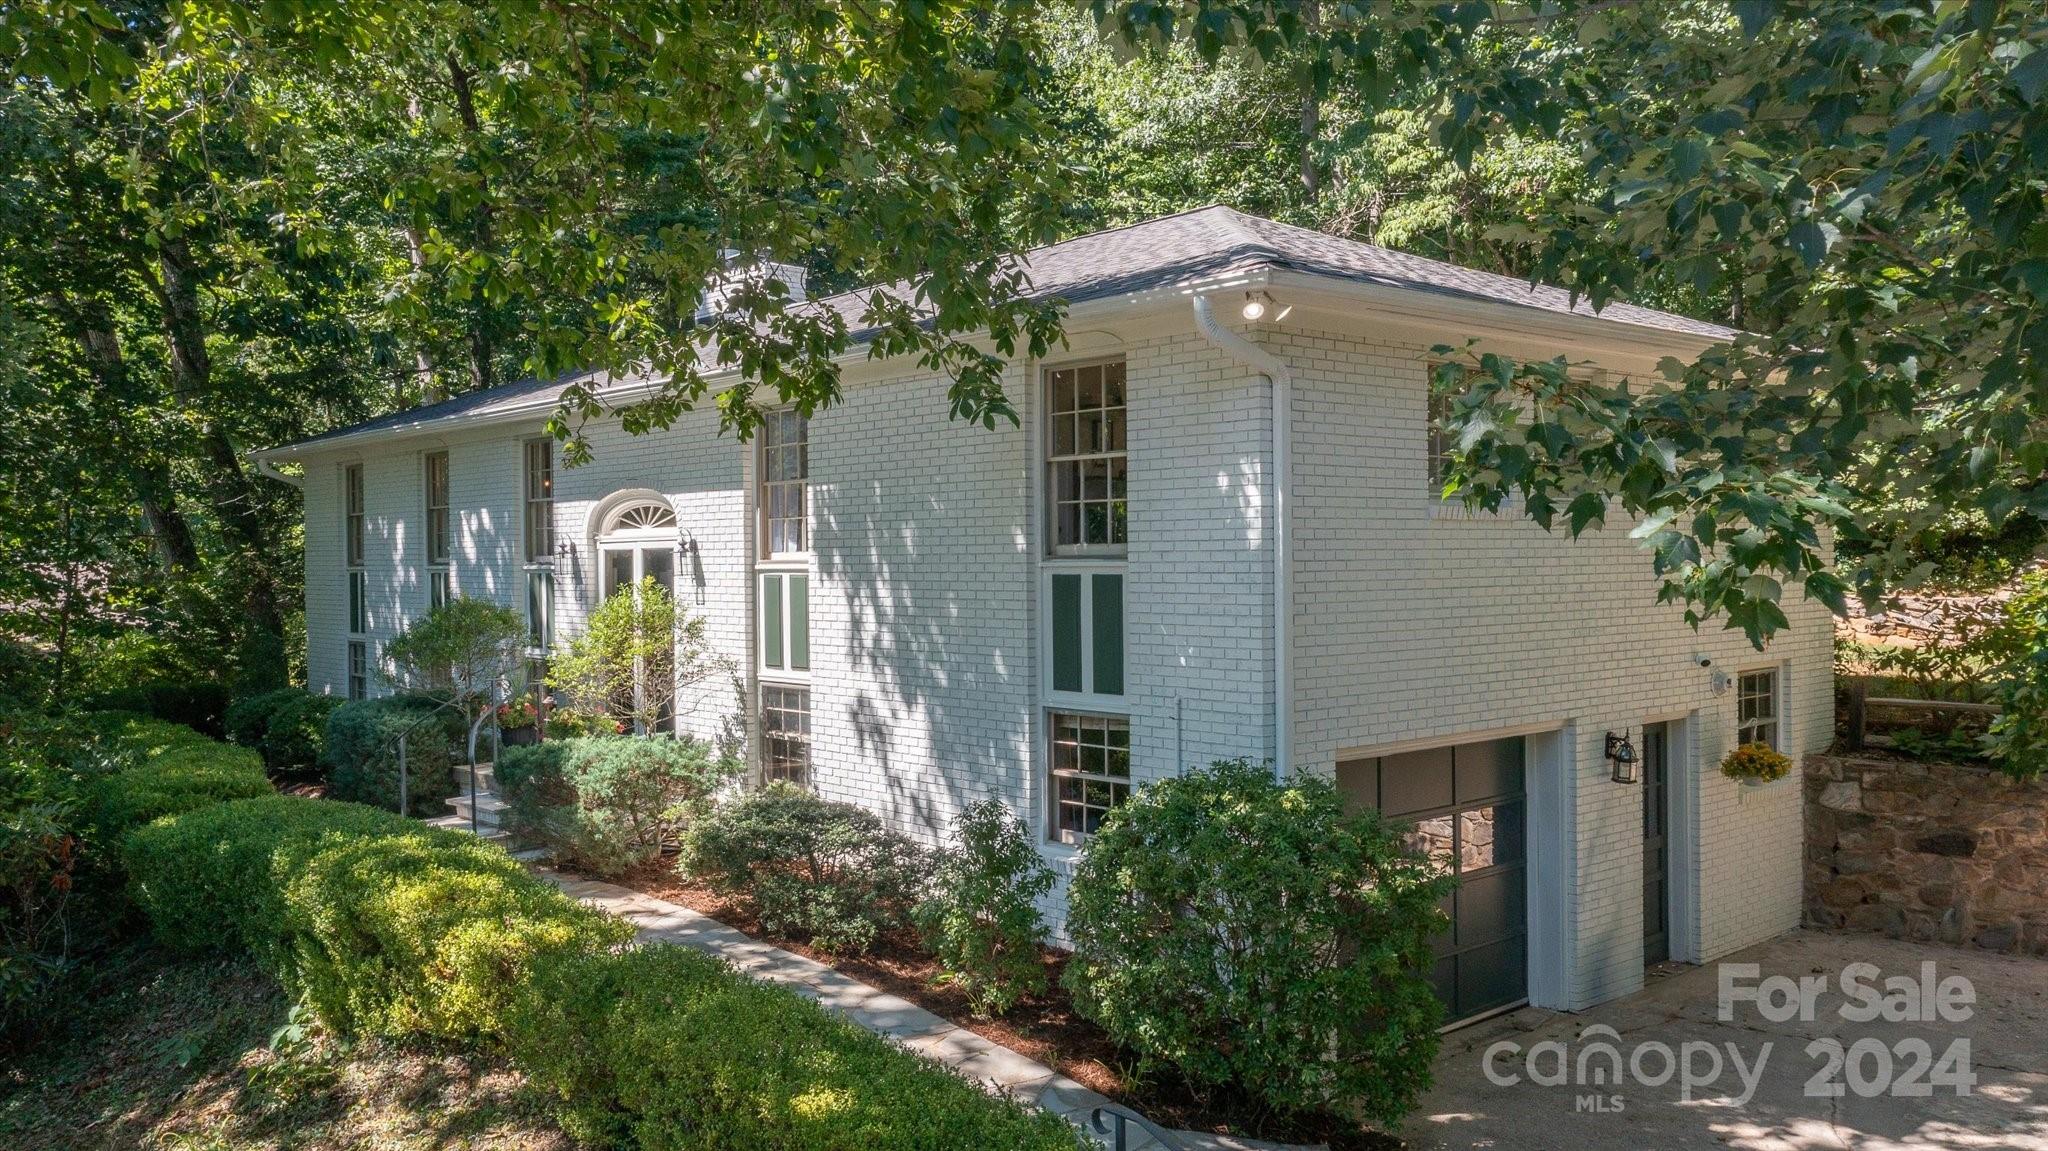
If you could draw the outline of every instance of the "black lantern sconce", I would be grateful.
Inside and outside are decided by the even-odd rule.
[[[1625,733],[1618,734],[1610,731],[1605,734],[1605,755],[1612,767],[1612,778],[1615,783],[1634,784],[1640,782],[1639,766],[1640,762],[1637,751]]]
[[[574,561],[578,553],[578,549],[573,541],[564,539],[557,542],[554,553],[561,558]]]

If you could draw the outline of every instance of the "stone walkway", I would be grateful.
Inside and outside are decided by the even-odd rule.
[[[783,986],[997,1091],[1054,1112],[1086,1132],[1093,1109],[1111,1104],[1107,1098],[1037,1062],[944,1019],[908,1001],[859,982],[830,967],[763,942],[693,910],[622,887],[539,868],[538,873],[575,898],[625,919],[637,928],[640,942],[687,945],[718,956],[752,977]],[[1177,1130],[1168,1135],[1186,1151],[1277,1150],[1281,1145]],[[1133,1151],[1159,1151],[1162,1145],[1132,1123],[1126,1147]]]

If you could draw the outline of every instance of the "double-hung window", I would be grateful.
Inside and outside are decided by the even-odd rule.
[[[1780,716],[1779,675],[1775,668],[1740,673],[1737,682],[1738,745],[1759,743],[1780,751]]]
[[[362,700],[368,697],[368,668],[367,641],[352,638],[347,644],[347,698],[351,700]]]
[[[761,425],[760,476],[759,492],[764,558],[808,555],[808,421],[792,409],[767,413]]]
[[[759,508],[760,564],[756,574],[756,597],[761,773],[764,781],[785,781],[801,786],[809,785],[811,696],[808,594],[809,573],[808,420],[792,409],[767,413],[761,425],[756,499]]]
[[[429,452],[423,458],[423,474],[425,493],[425,544],[430,610],[445,605],[451,597],[450,544],[450,485],[448,452]]]
[[[1127,538],[1127,430],[1124,363],[1119,360],[1057,369],[1047,372],[1047,469],[1051,551],[1056,555],[1122,554]]]
[[[537,437],[524,443],[524,498],[523,531],[526,565],[524,571],[524,596],[527,621],[529,655],[543,658],[551,647],[554,599],[553,533],[553,440]]]
[[[1131,742],[1126,698],[1126,550],[1129,529],[1126,370],[1120,359],[1049,368],[1044,374],[1045,555],[1040,586],[1042,696],[1046,703],[1047,834],[1056,841],[1076,842],[1093,832],[1106,812],[1130,796]]]
[[[369,631],[366,560],[366,509],[363,464],[353,463],[344,466],[342,473],[344,512],[344,551],[347,606],[346,683],[349,699],[362,699],[367,697],[367,642],[363,638]]]
[[[1052,838],[1064,842],[1076,842],[1096,830],[1105,814],[1129,797],[1131,786],[1130,757],[1130,728],[1128,718],[1057,712],[1050,713],[1050,774],[1052,789]]]
[[[810,759],[810,694],[807,688],[765,683],[761,687],[762,773],[764,782],[784,781],[801,786],[807,785]]]

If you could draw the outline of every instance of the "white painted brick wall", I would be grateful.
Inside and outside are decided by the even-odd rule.
[[[1604,732],[1629,730],[1639,742],[1642,723],[1700,713],[1692,762],[1677,766],[1674,782],[1697,790],[1703,874],[1699,938],[1708,959],[1797,925],[1800,905],[1800,792],[1796,778],[1762,789],[1738,787],[1714,769],[1734,734],[1734,692],[1716,697],[1691,655],[1706,651],[1727,671],[1786,662],[1792,670],[1785,747],[1817,751],[1831,740],[1831,630],[1825,609],[1811,603],[1786,604],[1794,627],[1761,656],[1736,632],[1690,630],[1676,607],[1657,604],[1648,558],[1620,524],[1573,541],[1515,517],[1432,516],[1425,474],[1426,346],[1388,344],[1361,334],[1293,329],[1260,337],[1295,366],[1295,587],[1296,762],[1299,770],[1332,771],[1340,753],[1405,741],[1536,725],[1575,723],[1577,941],[1572,956],[1574,1005],[1607,999],[1640,986],[1642,789],[1612,784],[1603,755]]]
[[[1571,542],[1515,519],[1432,517],[1423,477],[1425,348],[1297,327],[1254,336],[1295,365],[1295,761],[1299,770],[1328,772],[1343,751],[1527,725],[1574,725],[1576,937],[1570,948],[1573,1002],[1592,1003],[1640,984],[1640,790],[1607,782],[1602,733],[1698,712],[1697,737],[1678,775],[1696,792],[1702,875],[1698,933],[1709,958],[1796,925],[1800,900],[1798,781],[1742,789],[1713,770],[1733,733],[1733,694],[1715,697],[1689,655],[1706,650],[1727,670],[1781,661],[1791,668],[1787,747],[1810,751],[1828,742],[1831,710],[1829,628],[1817,605],[1789,604],[1795,627],[1762,658],[1734,634],[1694,635],[1672,607],[1656,605],[1646,558],[1620,527]],[[844,401],[813,419],[811,611],[813,779],[821,794],[864,803],[916,838],[936,842],[967,802],[996,795],[1044,830],[1037,589],[1038,368],[1019,365],[1009,382],[1025,426],[990,430],[947,420],[944,382],[919,371],[847,386]],[[1189,333],[1141,338],[1125,347],[1130,403],[1131,495],[1126,674],[1137,780],[1156,779],[1221,756],[1271,756],[1270,401],[1265,382]],[[751,449],[716,436],[715,414],[691,413],[669,431],[638,437],[596,428],[593,464],[557,471],[556,533],[577,551],[557,564],[557,643],[578,628],[598,590],[591,510],[621,489],[649,488],[668,497],[694,547],[681,558],[678,598],[708,619],[712,647],[752,681]],[[346,583],[341,567],[340,460],[365,460],[374,633],[381,640],[425,609],[420,446],[315,457],[306,479],[309,661],[314,690],[345,691]],[[449,435],[457,591],[521,605],[521,441],[539,426]],[[686,699],[685,723],[707,736],[737,702],[722,679]],[[1050,845],[1046,853],[1064,875],[1073,853]]]

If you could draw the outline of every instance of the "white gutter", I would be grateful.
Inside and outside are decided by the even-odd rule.
[[[253,456],[258,472],[265,477],[295,488],[303,488],[304,479],[303,475],[293,475],[280,470],[274,460],[259,455]]]
[[[1291,488],[1291,372],[1283,360],[1223,326],[1205,297],[1196,294],[1191,300],[1196,331],[1209,342],[1267,378],[1272,402],[1272,451],[1274,463],[1273,586],[1273,638],[1275,750],[1273,768],[1276,779],[1284,783],[1291,775],[1292,704],[1291,665],[1291,534],[1289,501]]]

